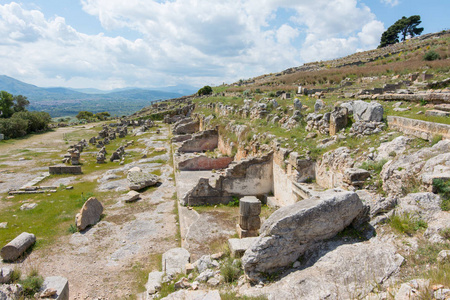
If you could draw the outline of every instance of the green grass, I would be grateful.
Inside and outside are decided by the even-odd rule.
[[[227,258],[224,262],[221,268],[221,275],[223,276],[226,283],[232,283],[236,281],[243,273],[242,269],[241,268],[241,264],[240,260],[237,260],[237,264],[234,263],[234,259],[230,258]]]
[[[404,215],[394,215],[389,219],[389,223],[394,230],[402,234],[405,234],[410,236],[412,235],[419,230],[424,230],[428,227],[427,223],[423,220],[405,213]]]
[[[96,186],[97,182],[80,182],[73,185],[74,190],[59,189],[58,192],[49,194],[17,195],[12,200],[2,200],[11,205],[0,211],[0,219],[3,222],[8,222],[8,228],[2,229],[0,239],[0,245],[4,245],[23,232],[27,232],[34,233],[37,238],[36,248],[48,245],[54,242],[57,236],[68,234],[68,228],[73,224],[76,213],[78,213],[88,196],[88,191],[93,191]],[[23,211],[19,209],[25,199],[39,204],[35,209]],[[100,192],[97,198],[102,201]]]
[[[449,211],[450,209],[450,180],[437,179],[433,179],[433,186],[436,191],[441,197],[442,200],[441,205],[441,209],[445,211]]]

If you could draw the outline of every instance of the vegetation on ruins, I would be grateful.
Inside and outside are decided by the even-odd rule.
[[[212,87],[207,85],[203,87],[196,93],[200,96],[204,95],[208,95],[212,94],[213,90],[214,89],[210,88]]]
[[[102,121],[106,120],[111,116],[109,112],[103,112],[95,113],[95,114],[89,111],[80,111],[76,116],[77,119],[80,120],[98,121]]]
[[[21,95],[14,96],[6,91],[0,91],[0,133],[4,134],[6,138],[16,138],[24,136],[27,134],[41,132],[47,130],[51,119],[49,114],[45,112],[30,112],[25,109],[29,104],[27,98]]]
[[[419,35],[423,32],[424,28],[417,27],[421,22],[419,15],[414,15],[408,18],[404,17],[398,20],[392,25],[382,34],[380,43],[379,48],[385,47],[399,42],[399,34],[401,38],[401,41],[405,41],[408,36],[413,37]]]

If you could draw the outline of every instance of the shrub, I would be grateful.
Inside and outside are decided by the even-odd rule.
[[[28,133],[37,132],[41,131],[46,130],[51,120],[51,118],[49,114],[45,112],[35,112],[21,111],[23,112],[18,112],[13,115],[12,118],[26,120],[28,124],[26,131]]]
[[[441,209],[445,211],[449,211],[450,209],[450,180],[445,180],[437,178],[432,180],[434,181],[432,182],[434,190],[441,196],[442,200],[441,205]]]
[[[213,91],[211,87],[207,85],[202,88],[198,90],[198,94],[199,96],[203,95],[207,95],[212,94]]]
[[[28,122],[29,121],[18,118],[10,118],[6,119],[0,119],[0,132],[4,134],[6,138],[16,138],[24,136],[27,134]]]
[[[221,274],[224,278],[225,282],[230,283],[231,283],[238,279],[241,273],[241,269],[239,268],[239,264],[237,264],[237,265],[233,263],[233,259],[230,258],[226,260],[221,268]]]
[[[431,51],[426,52],[423,58],[424,60],[428,61],[432,61],[440,59],[440,55],[436,52],[433,50],[429,50]]]
[[[23,292],[24,296],[30,296],[30,297],[34,296],[34,294],[38,292],[42,285],[44,281],[43,277],[39,275],[37,271],[32,271],[29,276],[25,279],[20,281],[21,286],[22,284]]]

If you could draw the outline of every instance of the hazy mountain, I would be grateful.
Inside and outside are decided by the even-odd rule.
[[[54,117],[75,115],[82,110],[86,110],[94,112],[108,111],[113,115],[125,115],[130,114],[142,108],[151,104],[154,100],[175,98],[192,93],[190,89],[188,93],[179,93],[169,91],[173,88],[183,91],[188,91],[188,86],[182,86],[166,88],[163,90],[155,90],[132,88],[117,89],[112,91],[103,91],[95,89],[72,89],[60,87],[43,88],[28,84],[4,75],[0,75],[0,90],[4,90],[14,95],[22,95],[27,97],[30,102],[29,109],[47,111]]]

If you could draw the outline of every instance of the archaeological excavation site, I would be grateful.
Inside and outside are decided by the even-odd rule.
[[[128,116],[68,126],[56,124],[52,130],[21,139],[0,141],[0,299],[369,299],[450,299],[450,32],[444,31],[413,38],[398,44],[329,61],[322,61],[213,88],[211,92],[156,102]],[[430,50],[439,51],[441,59],[429,61],[422,58]]]

